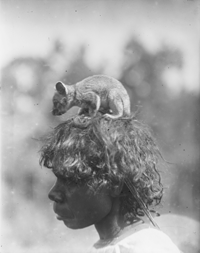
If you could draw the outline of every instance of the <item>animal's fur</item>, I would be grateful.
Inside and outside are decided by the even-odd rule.
[[[53,98],[53,109],[52,111],[53,115],[61,115],[68,111],[71,107],[76,106],[80,107],[79,115],[83,114],[88,115],[91,117],[96,115],[98,111],[102,113],[107,117],[112,118],[118,118],[122,116],[130,116],[130,99],[128,94],[126,90],[121,83],[117,80],[111,77],[103,75],[94,75],[83,80],[73,85],[67,85],[61,82],[58,82],[55,87],[56,91]]]

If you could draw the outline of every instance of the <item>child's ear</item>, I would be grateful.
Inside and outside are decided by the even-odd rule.
[[[113,186],[111,190],[111,196],[113,197],[117,197],[121,194],[124,184],[123,180],[122,182],[121,182],[117,185]]]
[[[59,94],[64,95],[68,94],[67,93],[67,89],[66,85],[59,81],[59,82],[56,83],[55,87]]]

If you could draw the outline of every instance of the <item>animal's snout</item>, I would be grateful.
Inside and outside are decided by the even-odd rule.
[[[65,112],[62,111],[57,109],[58,108],[54,108],[52,111],[52,113],[54,116],[59,115],[61,115],[65,113]]]

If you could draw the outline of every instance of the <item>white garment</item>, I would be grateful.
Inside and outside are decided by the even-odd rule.
[[[130,234],[124,238],[120,239],[116,239],[113,241],[109,243],[105,243],[101,240],[96,243],[93,247],[91,251],[91,253],[180,253],[179,249],[177,247],[167,235],[161,231],[151,227],[147,228],[144,228],[131,234]]]

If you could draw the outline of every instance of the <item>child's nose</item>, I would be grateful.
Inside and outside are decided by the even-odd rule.
[[[54,186],[50,191],[48,195],[49,199],[58,203],[62,203],[64,201],[64,197],[62,192],[58,190],[54,189],[56,188]]]

